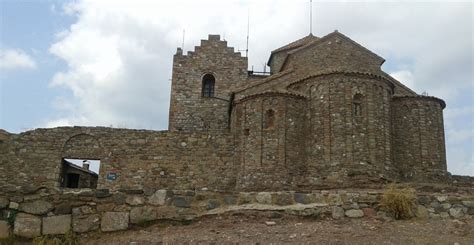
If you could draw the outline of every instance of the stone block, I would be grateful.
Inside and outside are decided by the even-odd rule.
[[[467,207],[470,208],[474,208],[474,200],[464,200],[466,201],[462,201],[462,204]]]
[[[345,213],[344,214],[344,209],[342,207],[334,206],[332,208],[332,218],[335,219],[340,219],[344,217]]]
[[[358,209],[349,209],[351,210],[346,210],[345,213],[346,216],[352,218],[360,218],[364,216],[364,212],[362,210]]]
[[[79,233],[87,232],[92,231],[99,229],[100,223],[100,218],[98,214],[92,214],[90,215],[83,215],[73,216],[73,231]]]
[[[133,196],[128,196],[126,199],[126,203],[132,206],[135,206],[142,205],[146,202],[145,201],[144,197],[140,196],[132,195]]]
[[[206,208],[207,210],[211,210],[219,207],[220,206],[220,202],[218,200],[214,199],[209,199],[211,200],[208,200]]]
[[[416,210],[415,212],[415,216],[421,218],[427,218],[429,217],[429,213],[426,207],[422,205],[418,205]]]
[[[0,209],[6,208],[9,204],[9,200],[7,198],[1,197],[0,198]]]
[[[225,197],[224,195],[224,203],[227,205],[236,205],[237,203],[237,198],[234,196],[230,195],[226,195]]]
[[[18,236],[30,238],[33,238],[41,235],[41,218],[38,217],[33,215],[21,213],[16,216],[14,224],[14,234]]]
[[[172,203],[175,207],[188,208],[190,207],[190,205],[188,201],[185,197],[179,196],[177,196],[172,199]]]
[[[302,193],[294,193],[294,199],[296,203],[305,204],[307,204],[311,202],[310,198],[309,198],[308,194]]]
[[[128,228],[129,218],[129,213],[127,212],[107,212],[102,216],[101,223],[101,230],[105,232],[111,231],[124,230]]]
[[[71,215],[58,215],[56,216],[44,217],[43,220],[43,228],[42,233],[45,235],[53,235],[64,234],[68,232],[71,228]]]
[[[19,208],[19,203],[11,201],[9,204],[9,209],[11,209],[18,210]]]
[[[19,209],[24,212],[32,214],[41,215],[45,214],[52,210],[53,209],[53,205],[50,203],[46,201],[42,200],[36,200],[32,202],[26,202],[21,204]]]
[[[460,218],[464,216],[463,208],[459,207],[456,207],[449,209],[449,215],[454,218]]]
[[[130,222],[134,224],[150,221],[155,220],[157,216],[157,214],[154,208],[149,206],[146,206],[142,207],[135,207],[131,209],[130,214]]]
[[[372,208],[362,208],[363,213],[365,217],[375,217],[376,215],[376,211]]]
[[[58,215],[67,214],[71,214],[72,210],[71,204],[69,203],[61,203],[56,206],[54,210],[54,213]]]
[[[256,201],[261,204],[272,204],[272,197],[271,193],[267,192],[259,192],[256,196]]]
[[[148,203],[152,205],[165,205],[167,196],[167,190],[157,190],[155,193],[148,198]]]
[[[8,238],[10,234],[10,227],[7,221],[1,220],[0,221],[0,239]]]
[[[77,207],[72,209],[72,213],[74,216],[78,216],[82,215],[93,214],[97,212],[92,207],[87,205],[82,205],[84,206]]]

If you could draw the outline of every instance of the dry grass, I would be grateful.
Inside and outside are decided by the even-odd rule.
[[[76,234],[74,232],[70,231],[65,234],[66,235],[58,236],[44,236],[38,237],[33,240],[33,244],[36,245],[75,245],[79,244],[78,238]]]
[[[380,204],[381,208],[390,214],[396,219],[408,219],[413,217],[415,212],[416,204],[416,196],[414,188],[396,186],[391,184],[384,193],[381,200]]]

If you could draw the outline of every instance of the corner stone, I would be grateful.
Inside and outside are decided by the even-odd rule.
[[[124,230],[128,228],[129,218],[129,213],[125,212],[105,212],[103,216],[101,222],[101,230],[105,232],[112,231]]]
[[[71,228],[71,215],[57,215],[59,216],[44,217],[43,220],[43,234],[46,235],[52,234],[50,235],[66,234]]]
[[[353,209],[345,211],[345,215],[348,217],[353,218],[360,218],[364,216],[364,212],[362,210],[356,209]]]
[[[41,218],[31,215],[22,213],[17,215],[15,220],[14,227],[14,234],[22,237],[33,238],[41,235]]]

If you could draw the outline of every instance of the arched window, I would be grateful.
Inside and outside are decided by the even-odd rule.
[[[264,127],[266,129],[270,129],[274,128],[275,120],[275,114],[274,110],[270,109],[265,112]]]
[[[215,78],[214,77],[212,74],[207,74],[203,76],[202,83],[202,96],[205,97],[214,97]]]
[[[354,116],[361,116],[362,112],[362,105],[361,107],[363,97],[362,94],[358,94],[360,93],[356,94],[355,94],[353,98],[353,112]]]

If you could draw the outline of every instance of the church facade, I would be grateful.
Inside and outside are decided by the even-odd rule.
[[[233,138],[235,163],[238,170],[236,186],[243,189],[262,188],[283,189],[288,186],[323,186],[327,183],[379,183],[387,180],[398,181],[437,181],[447,176],[443,117],[444,101],[438,98],[418,94],[380,69],[384,59],[339,32],[335,31],[323,37],[310,35],[272,51],[268,63],[270,74],[257,74],[247,70],[247,58],[243,57],[217,35],[211,35],[192,51],[185,54],[179,47],[173,59],[172,86],[169,119],[169,132],[230,132]]]

